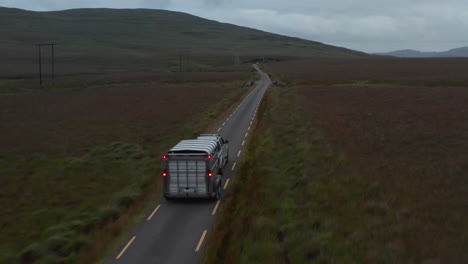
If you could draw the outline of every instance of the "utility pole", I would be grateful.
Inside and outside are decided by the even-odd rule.
[[[41,88],[42,86],[42,62],[41,51],[41,47],[42,46],[38,45],[39,55],[38,53],[39,57],[39,69],[40,83]]]
[[[55,78],[55,69],[54,56],[55,58],[54,53],[54,48],[55,44],[53,44],[51,45],[52,59],[52,80],[56,79]]]
[[[179,58],[179,69],[181,73],[182,71],[182,56],[180,53]]]
[[[38,52],[39,68],[40,86],[42,86],[42,60],[41,47],[44,46],[51,46],[52,66],[52,80],[56,79],[55,78],[55,65],[54,46],[57,44],[53,43],[46,43],[42,44],[39,44],[33,45],[38,47]]]
[[[236,66],[240,65],[240,59],[238,55],[235,56],[234,65]]]

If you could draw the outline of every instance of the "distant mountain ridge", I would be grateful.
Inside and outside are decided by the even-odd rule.
[[[452,49],[447,51],[439,52],[423,52],[415,50],[408,49],[404,50],[400,50],[384,53],[375,53],[375,55],[392,56],[396,57],[419,58],[423,58],[428,57],[432,58],[437,57],[468,57],[468,45],[467,47],[463,47]]]

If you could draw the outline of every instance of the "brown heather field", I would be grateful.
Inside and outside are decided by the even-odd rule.
[[[350,191],[346,201],[334,200],[336,207],[350,207],[364,216],[354,224],[363,228],[367,225],[373,228],[357,236],[355,243],[364,244],[365,258],[375,262],[387,261],[393,257],[401,263],[462,263],[468,260],[465,250],[468,246],[468,130],[468,59],[375,59],[371,60],[332,61],[325,63],[307,62],[308,73],[301,67],[298,74],[293,79],[298,80],[297,92],[301,100],[304,119],[320,128],[333,150],[343,155],[348,166],[335,176],[356,182],[356,189]],[[316,85],[317,81],[333,85]],[[286,69],[294,69],[296,65],[289,65]],[[350,81],[353,85],[338,85]]]
[[[89,75],[72,77],[60,77],[59,84],[50,85],[43,88],[48,92],[41,92],[36,82],[19,85],[15,89],[32,89],[25,93],[0,94],[0,126],[2,133],[0,137],[0,155],[11,154],[28,154],[35,153],[60,154],[64,153],[73,154],[82,153],[97,144],[119,141],[130,141],[141,144],[158,145],[163,142],[169,131],[180,130],[181,126],[175,129],[174,125],[183,126],[189,120],[193,120],[198,113],[209,110],[212,104],[229,92],[239,87],[250,78],[249,72],[174,73],[157,73],[151,76],[147,73],[138,72],[133,75],[129,72],[122,74],[115,74],[108,76]]]
[[[407,263],[425,261],[440,263],[462,263],[467,260],[466,249],[468,232],[466,225],[468,221],[468,107],[468,87],[394,87],[390,86],[364,87],[347,86],[316,88],[301,86],[298,93],[303,97],[302,103],[305,117],[319,126],[335,150],[343,154],[349,166],[335,177],[345,177],[349,181],[354,181],[363,189],[352,190],[358,199],[353,202],[351,196],[344,201],[334,200],[336,206],[353,206],[355,213],[364,215],[356,225],[372,225],[372,218],[379,218],[380,224],[374,226],[375,230],[369,230],[365,233],[359,234],[355,242],[366,244],[368,258],[378,262],[386,255],[394,254],[402,258],[400,263]]]
[[[277,81],[277,86],[272,86],[261,108],[259,126],[246,154],[250,159],[239,166],[237,180],[232,187],[233,195],[229,196],[211,239],[210,247],[204,257],[204,263],[220,262],[224,259],[231,259],[229,263],[467,263],[468,256],[468,137],[468,59],[404,59],[374,58],[340,60],[336,59],[283,62],[267,65],[266,69]],[[245,188],[245,182],[252,182],[256,188]]]
[[[20,81],[0,84],[3,92],[9,91],[0,95],[0,211],[0,263],[28,263],[72,263],[79,256],[83,263],[90,263],[101,257],[110,244],[120,242],[116,238],[133,222],[143,208],[160,196],[159,185],[159,155],[178,140],[205,131],[225,110],[238,101],[249,88],[242,85],[255,77],[246,67],[229,71],[204,73],[134,73],[114,74],[105,78],[89,75],[70,77],[60,76],[56,84],[48,84],[40,90],[36,84]]]
[[[408,85],[435,86],[457,86],[468,87],[468,60],[464,58],[412,59],[401,58],[397,59],[377,57],[372,58],[348,59],[333,59],[319,58],[311,60],[301,60],[289,62],[280,62],[269,65],[268,69],[282,79],[286,81],[293,81],[296,85],[300,83],[314,85],[355,84],[359,85],[374,84],[381,84],[401,86]]]

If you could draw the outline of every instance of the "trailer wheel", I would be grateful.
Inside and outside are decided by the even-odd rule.
[[[219,200],[219,199],[221,195],[221,183],[219,183],[217,187],[216,193],[214,198],[213,196],[213,200]]]
[[[164,197],[167,201],[176,200],[176,198],[164,195]]]

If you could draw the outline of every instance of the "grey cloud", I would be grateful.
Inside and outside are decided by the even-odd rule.
[[[343,0],[337,1],[327,0],[239,0],[235,1],[219,0],[138,0],[131,1],[115,0],[73,0],[68,1],[52,0],[0,0],[0,5],[19,7],[31,10],[53,10],[82,7],[146,8],[159,8],[185,12],[207,18],[287,35],[300,37],[369,52],[409,48],[425,50],[441,50],[468,45],[468,2],[464,0],[447,0],[443,1],[429,0],[397,0],[387,1],[365,0]]]
[[[224,5],[226,1],[224,0],[205,0],[203,2],[207,5],[209,6],[213,6],[217,7],[222,6]]]

